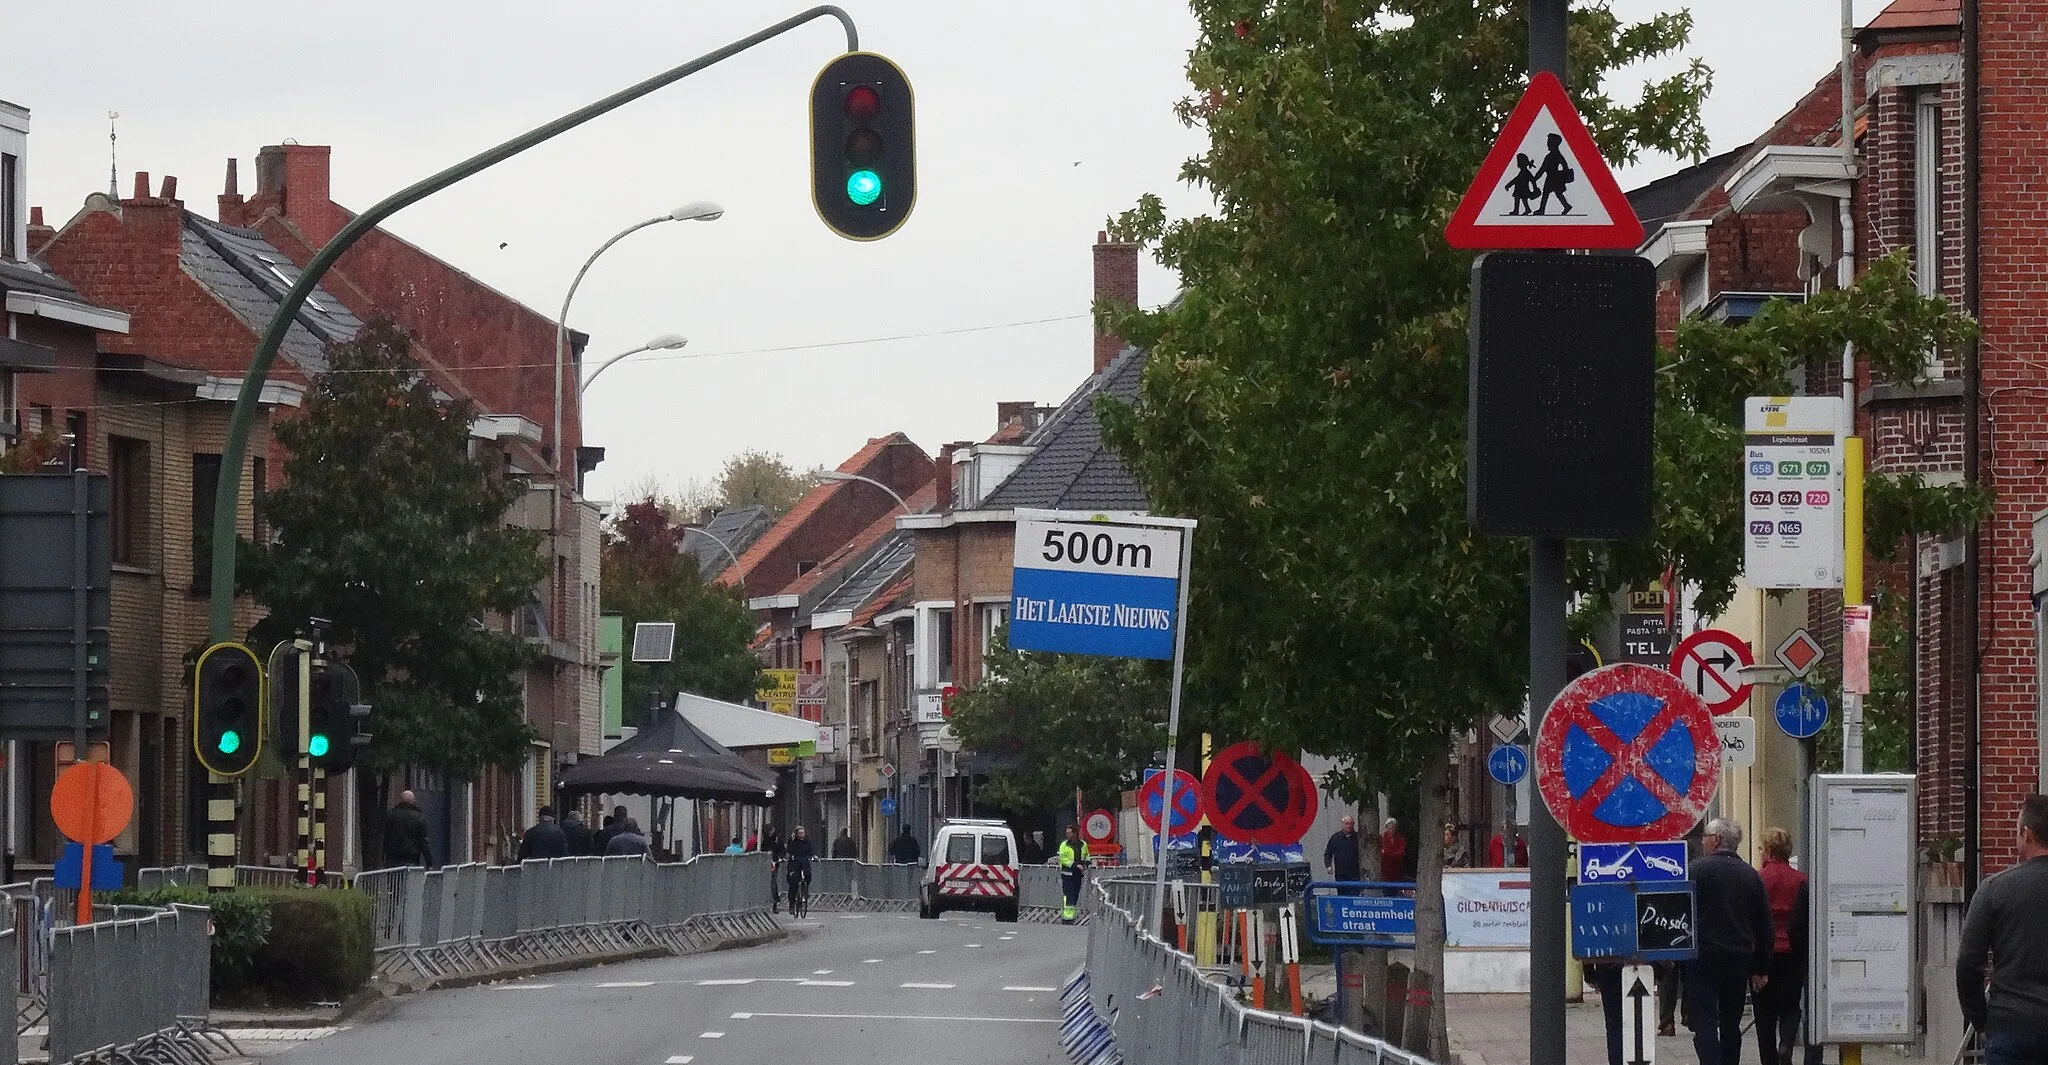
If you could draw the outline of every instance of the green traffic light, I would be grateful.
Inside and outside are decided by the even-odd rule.
[[[882,180],[873,170],[861,169],[851,173],[847,179],[846,190],[849,200],[859,206],[872,205],[882,194]]]
[[[330,747],[329,738],[323,734],[314,734],[309,738],[308,750],[313,757],[323,757],[328,754]]]
[[[220,753],[231,755],[238,751],[241,745],[241,737],[237,731],[231,729],[223,732],[216,743]]]

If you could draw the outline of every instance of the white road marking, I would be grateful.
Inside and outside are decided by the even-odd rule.
[[[665,1065],[689,1065],[693,1061],[693,1057],[689,1055],[674,1055],[666,1059]]]
[[[840,980],[817,980],[813,979],[800,981],[798,986],[854,987],[854,981]]]
[[[550,983],[537,984],[494,985],[493,989],[497,990],[518,991],[528,991],[550,989],[557,985]]]
[[[818,970],[815,970],[813,975],[829,975],[834,971],[827,969],[822,969]]]
[[[864,914],[846,914],[840,915],[840,919],[851,920],[864,919],[868,916]]]
[[[984,944],[976,943],[969,943],[964,946],[970,949],[976,949],[981,948]]]
[[[1006,992],[1050,993],[1058,989],[1050,986],[1035,986],[1023,985],[1021,986],[1005,986],[1001,989]]]
[[[875,964],[880,963],[882,959],[865,959],[862,964]]]
[[[237,1028],[224,1030],[224,1034],[237,1041],[258,1042],[284,1042],[307,1041],[323,1038],[344,1029],[337,1026],[308,1028]],[[42,1034],[48,1035],[46,1028]]]
[[[926,949],[924,950],[919,950],[917,953],[921,955],[928,955],[935,954],[936,950]]]
[[[709,1039],[714,1039],[723,1038],[725,1033],[721,1031],[707,1031],[700,1034],[700,1038]]]
[[[600,988],[640,988],[654,986],[654,981],[620,981],[599,983],[594,986]]]
[[[909,982],[901,984],[900,988],[911,989],[954,989],[957,985],[950,983]]]
[[[733,1015],[735,1019],[774,1018],[893,1021],[974,1022],[1018,1023],[1058,1025],[1063,1021],[1058,1018],[1040,1018],[965,1016],[842,1014],[822,1013],[782,1013],[759,1012]]]
[[[712,979],[696,981],[696,986],[739,986],[751,984],[756,980],[750,979]]]

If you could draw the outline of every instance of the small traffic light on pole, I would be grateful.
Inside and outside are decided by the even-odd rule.
[[[311,730],[306,744],[312,766],[328,773],[342,773],[352,768],[360,749],[369,742],[369,735],[360,731],[371,710],[370,706],[355,701],[358,687],[347,666],[330,664],[315,671],[312,681]]]
[[[261,665],[254,653],[241,644],[226,643],[210,646],[197,660],[194,690],[193,738],[196,757],[209,772],[231,777],[243,774],[256,762],[261,748],[264,684]]]
[[[839,236],[867,242],[885,237],[901,226],[914,206],[916,191],[913,98],[907,78],[893,62],[875,53],[849,52],[834,59],[817,75],[811,94],[811,120],[814,204],[822,221]]]

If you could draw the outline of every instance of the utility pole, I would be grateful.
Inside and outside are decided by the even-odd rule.
[[[1530,1062],[1563,1062],[1567,1060],[1565,1017],[1566,913],[1565,867],[1567,861],[1565,833],[1545,803],[1532,803],[1529,831],[1531,924],[1530,1009]],[[1553,537],[1530,538],[1529,634],[1530,654],[1528,727],[1532,739],[1540,733],[1543,715],[1565,685],[1566,541]],[[1566,83],[1566,29],[1569,0],[1530,0],[1528,21],[1530,75],[1547,71]]]

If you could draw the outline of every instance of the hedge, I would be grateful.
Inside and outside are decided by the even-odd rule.
[[[176,902],[210,907],[213,925],[211,997],[216,1005],[280,1005],[342,1000],[364,985],[374,968],[373,904],[368,895],[348,889],[241,887],[217,894],[195,885],[146,891],[125,890],[105,896],[110,903],[163,906]]]

